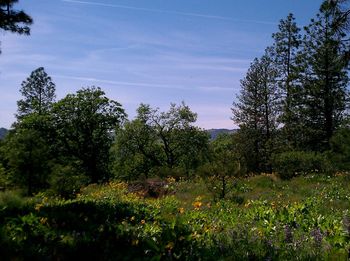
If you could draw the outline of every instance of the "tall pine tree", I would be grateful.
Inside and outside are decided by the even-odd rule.
[[[22,87],[20,91],[24,99],[22,99],[17,102],[18,106],[18,114],[17,116],[19,119],[26,115],[33,113],[36,113],[40,115],[47,113],[50,109],[55,99],[55,85],[52,81],[51,77],[47,75],[47,74],[42,66],[32,72],[29,78],[22,82]]]
[[[232,119],[240,128],[239,133],[245,137],[243,139],[251,144],[244,147],[249,151],[243,152],[246,159],[248,171],[252,171],[256,172],[263,171],[270,171],[270,165],[269,161],[273,149],[272,145],[278,125],[277,120],[279,109],[278,101],[279,97],[276,79],[277,73],[270,57],[266,54],[260,59],[255,59],[249,69],[245,78],[241,82],[241,89],[240,93],[237,97],[238,102],[233,103],[232,111],[233,115]]]
[[[296,24],[293,14],[289,14],[286,19],[280,21],[278,28],[280,30],[272,35],[274,42],[272,46],[268,49],[276,70],[278,87],[279,87],[281,108],[279,120],[283,125],[282,130],[283,144],[287,143],[288,147],[295,147],[297,136],[294,134],[298,133],[298,126],[299,116],[294,110],[297,105],[298,107],[298,92],[300,89],[300,84],[298,80],[298,72],[299,68],[297,62],[297,55],[301,42],[300,28]]]
[[[343,41],[345,34],[337,28],[333,27],[334,23],[342,13],[334,11],[330,1],[325,1],[322,5],[319,13],[316,18],[311,20],[311,24],[305,28],[306,34],[303,41],[303,50],[300,61],[300,67],[302,71],[300,75],[303,86],[302,98],[301,103],[300,112],[303,116],[302,126],[304,131],[304,144],[308,149],[315,150],[324,150],[329,148],[329,142],[335,130],[339,127],[346,116],[346,109],[348,93],[347,87],[349,80],[347,74],[349,60],[344,58],[349,46],[347,41]]]

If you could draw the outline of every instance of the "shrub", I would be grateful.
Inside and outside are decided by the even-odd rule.
[[[331,172],[331,165],[327,158],[322,154],[313,152],[295,151],[285,152],[278,154],[274,155],[273,160],[273,168],[279,175],[283,179],[288,179],[292,178],[296,176],[304,175],[312,173],[323,173],[327,174]]]
[[[76,168],[70,165],[66,166],[56,165],[53,170],[50,181],[51,189],[52,192],[61,196],[65,198],[74,198],[75,194],[79,192],[80,188],[88,183],[89,179],[84,175]]]
[[[335,169],[339,171],[349,171],[350,169],[350,129],[346,128],[342,129],[341,129],[335,133],[330,142],[331,149],[329,152],[329,156]]]
[[[3,207],[7,209],[11,209],[20,208],[26,204],[26,200],[23,196],[23,191],[19,190],[5,190],[7,191],[0,192],[0,208]]]

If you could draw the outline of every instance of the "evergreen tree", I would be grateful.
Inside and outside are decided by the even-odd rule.
[[[295,22],[294,14],[289,14],[286,19],[280,21],[279,27],[279,31],[273,34],[274,43],[272,47],[268,49],[276,69],[276,75],[279,89],[281,106],[281,116],[279,120],[283,125],[283,138],[288,146],[295,146],[297,136],[294,134],[298,133],[298,115],[294,110],[298,104],[298,93],[300,90],[300,83],[298,80],[298,73],[297,54],[301,41],[300,30]]]
[[[46,113],[50,110],[53,103],[55,99],[55,85],[45,71],[43,67],[40,67],[32,72],[30,76],[26,80],[22,82],[22,87],[20,91],[24,98],[17,102],[18,106],[18,113],[17,117],[20,119],[24,116],[33,113],[37,113],[38,115],[42,115]]]
[[[325,1],[320,8],[320,12],[315,19],[311,19],[311,24],[305,28],[306,34],[303,43],[302,59],[300,59],[300,67],[302,70],[300,75],[303,86],[301,105],[299,109],[303,117],[302,123],[304,139],[303,143],[308,149],[315,150],[324,150],[329,148],[329,142],[334,132],[340,125],[346,115],[346,111],[348,92],[347,87],[349,80],[347,74],[349,60],[344,58],[349,46],[347,41],[343,41],[345,34],[339,32],[338,28],[334,28],[333,24],[337,20],[340,13],[333,10],[330,1]]]
[[[260,59],[255,59],[249,69],[245,78],[241,82],[241,93],[237,96],[238,102],[234,102],[232,110],[234,122],[239,125],[240,129],[239,131],[241,135],[245,136],[245,141],[251,143],[252,146],[241,146],[253,150],[249,153],[242,152],[249,158],[246,159],[248,171],[270,171],[269,159],[273,148],[272,146],[276,130],[278,126],[277,119],[279,111],[278,99],[279,99],[276,77],[277,74],[270,57],[266,54]]]
[[[47,188],[48,184],[49,175],[51,171],[50,166],[51,155],[50,154],[50,148],[45,138],[44,139],[41,132],[34,129],[18,127],[15,130],[11,131],[4,141],[3,150],[4,157],[7,163],[8,168],[8,172],[10,175],[10,180],[17,186],[26,188],[28,196],[41,190]],[[27,117],[25,121],[30,120]]]
[[[30,27],[29,27],[33,22],[32,18],[27,14],[23,11],[18,11],[13,9],[13,5],[19,1],[17,0],[0,0],[0,28],[6,31],[10,31],[11,32],[20,34],[29,35],[30,33]]]
[[[17,117],[18,121],[13,124],[14,128],[11,132],[11,135],[7,135],[4,145],[5,148],[4,153],[11,178],[17,185],[21,185],[26,187],[29,195],[48,186],[49,175],[51,171],[51,161],[53,157],[51,148],[54,140],[50,110],[55,97],[55,86],[50,77],[45,72],[43,68],[37,68],[27,80],[22,83],[21,93],[24,97],[18,103],[18,113]]]

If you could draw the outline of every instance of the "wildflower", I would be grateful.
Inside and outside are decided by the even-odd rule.
[[[317,228],[315,229],[310,232],[311,236],[315,237],[314,238],[315,243],[317,246],[321,246],[322,241],[323,239],[323,235],[320,229],[321,228]]]
[[[44,225],[47,223],[47,218],[43,217],[40,219],[40,223]]]
[[[174,245],[174,243],[173,242],[169,242],[166,246],[166,249],[170,250],[173,249]]]
[[[132,216],[130,219],[130,221],[134,221],[135,220],[135,216]]]
[[[35,209],[36,211],[40,211],[40,210],[43,206],[43,204],[36,204]]]
[[[192,204],[193,206],[196,210],[199,210],[202,205],[202,202],[198,201],[196,201]]]
[[[292,231],[289,225],[286,225],[284,229],[285,237],[285,242],[288,243],[292,243],[293,241],[293,236]]]
[[[248,208],[251,204],[251,202],[249,201],[243,206],[246,208]]]
[[[182,214],[185,212],[184,208],[180,207],[182,208],[179,208],[179,213]]]
[[[141,220],[141,222],[139,222],[143,225],[147,222],[145,220]]]
[[[197,201],[201,201],[203,197],[202,196],[198,196],[198,198],[197,196],[195,200]]]

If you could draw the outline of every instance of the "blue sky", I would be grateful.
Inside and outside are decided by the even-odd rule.
[[[9,128],[14,121],[17,108],[16,101],[21,98],[19,91],[21,83],[34,69],[43,66],[56,84],[57,98],[62,98],[67,94],[88,86],[100,86],[106,93],[108,97],[121,103],[131,119],[135,116],[136,109],[140,103],[147,103],[162,110],[167,110],[171,102],[180,103],[184,101],[193,111],[198,113],[197,125],[203,128],[234,128],[230,109],[240,86],[239,82],[245,75],[251,61],[263,54],[265,48],[272,43],[271,34],[277,31],[278,22],[292,11],[300,27],[306,25],[317,12],[322,0],[83,0],[20,0],[15,9],[23,9],[34,18],[31,35],[27,37],[0,32],[2,53],[0,57],[0,127]]]

